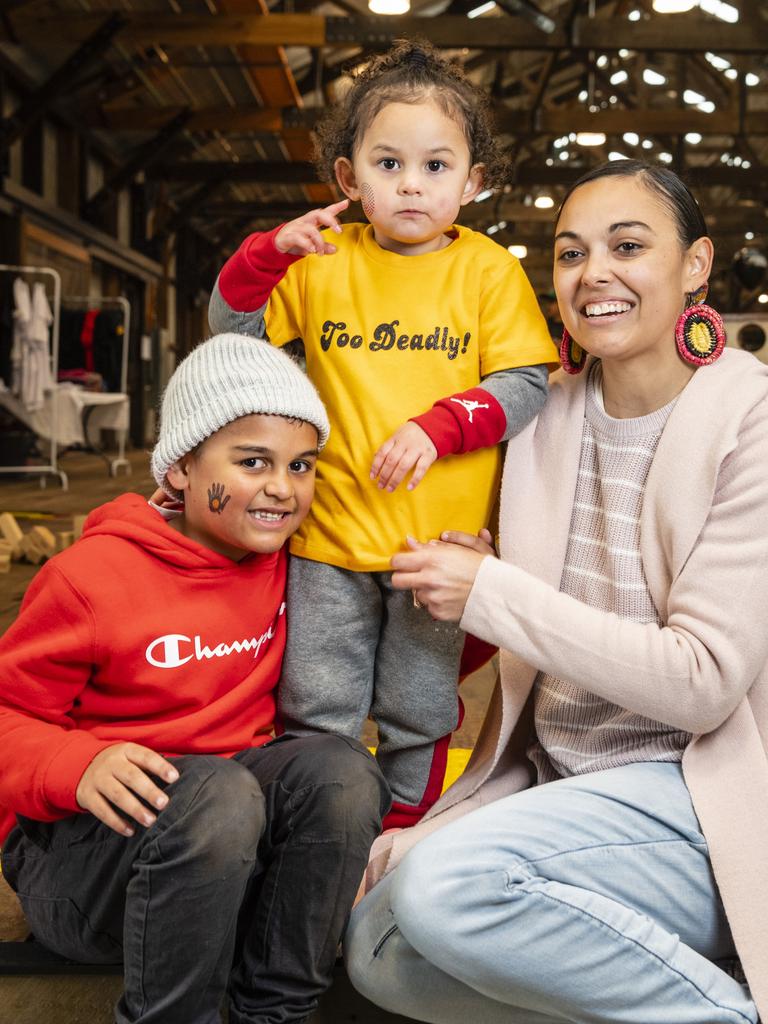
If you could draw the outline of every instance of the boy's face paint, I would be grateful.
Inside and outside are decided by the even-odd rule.
[[[210,549],[237,561],[253,552],[265,554],[278,551],[307,515],[314,493],[318,437],[316,428],[310,424],[276,415],[253,414],[233,421],[208,438],[193,455],[187,456],[169,470],[168,479],[184,496],[184,515],[172,522],[183,534]]]
[[[208,506],[210,511],[214,513],[220,514],[230,499],[230,495],[224,495],[224,484],[214,483],[208,488]]]
[[[360,199],[377,241],[383,248],[406,255],[416,255],[439,250],[451,242],[447,233],[455,222],[460,207],[473,200],[482,186],[482,166],[470,164],[470,150],[460,124],[429,99],[419,103],[390,102],[380,110],[356,146],[352,161],[341,158],[336,162],[337,177],[344,193],[353,199]]]

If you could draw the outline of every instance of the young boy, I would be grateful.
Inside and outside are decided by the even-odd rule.
[[[389,797],[373,760],[358,742],[331,736],[271,736],[276,689],[285,639],[286,541],[304,519],[312,500],[316,459],[330,432],[324,407],[302,370],[279,350],[227,333],[198,346],[177,368],[164,395],[159,439],[151,460],[157,484],[184,502],[174,518],[129,493],[90,514],[81,541],[43,566],[27,592],[19,617],[0,642],[0,803],[17,816],[0,829],[3,874],[17,893],[36,939],[73,960],[125,964],[125,986],[115,1014],[121,1024],[214,1024],[228,988],[231,1024],[285,1024],[307,1020],[329,982],[337,945]]]

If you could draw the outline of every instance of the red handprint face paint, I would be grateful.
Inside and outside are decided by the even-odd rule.
[[[370,220],[373,216],[375,212],[375,204],[374,191],[371,185],[367,182],[363,182],[360,187],[361,203],[366,217]]]

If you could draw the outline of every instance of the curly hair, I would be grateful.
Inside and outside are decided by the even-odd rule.
[[[352,160],[355,147],[378,113],[389,103],[418,103],[428,99],[437,103],[444,112],[461,126],[469,148],[471,164],[484,164],[483,181],[485,187],[498,187],[508,179],[508,160],[495,135],[487,96],[468,79],[461,68],[441,55],[429,42],[418,40],[398,40],[389,51],[376,57],[353,75],[352,85],[342,100],[329,108],[315,128],[315,164],[321,180],[333,180],[335,162],[340,156]]]

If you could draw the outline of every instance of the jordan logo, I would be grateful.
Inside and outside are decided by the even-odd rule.
[[[452,397],[450,401],[454,402],[463,406],[468,414],[468,420],[470,424],[473,422],[473,412],[477,409],[488,409],[490,404],[482,404],[476,401],[471,401]]]

